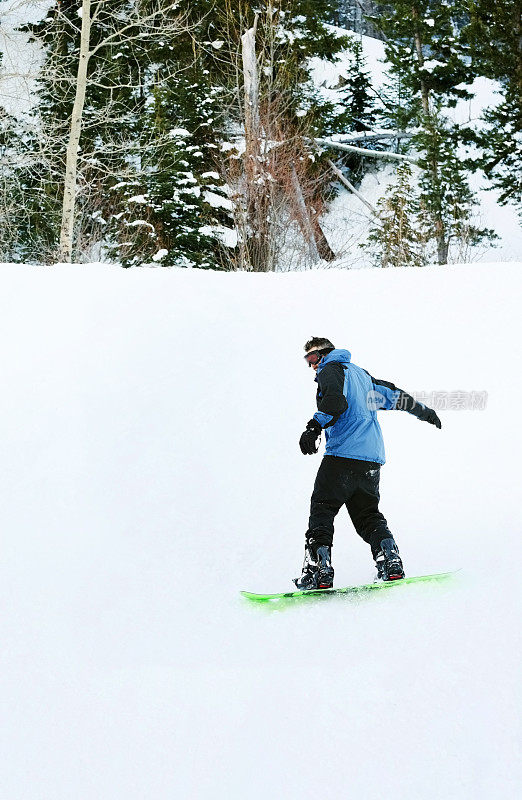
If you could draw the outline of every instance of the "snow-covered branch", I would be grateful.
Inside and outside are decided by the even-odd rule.
[[[328,148],[332,148],[348,152],[352,152],[361,155],[374,158],[399,161],[405,161],[419,166],[418,160],[404,154],[394,153],[387,151],[376,151],[343,143],[329,139],[319,138],[314,138],[313,141],[322,147]]]
[[[389,130],[383,130],[379,131],[368,131],[356,132],[352,134],[336,134],[331,137],[331,141],[342,143],[351,143],[361,141],[377,141],[383,139],[398,139],[396,140],[411,138],[414,134],[410,132]]]
[[[173,35],[187,29],[187,15],[179,15],[174,18],[169,19],[169,13],[177,10],[177,3],[172,3],[168,5],[159,2],[156,8],[150,13],[143,16],[137,8],[130,22],[120,27],[116,24],[114,30],[110,33],[95,46],[91,48],[89,55],[92,56],[101,49],[112,43],[137,39],[141,40],[156,37],[160,34],[166,37]],[[100,0],[100,7],[106,0]]]

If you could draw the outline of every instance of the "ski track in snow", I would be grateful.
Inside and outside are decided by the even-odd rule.
[[[181,270],[124,270],[101,265],[36,268],[13,265],[0,266],[3,382],[0,404],[2,424],[2,547],[0,560],[2,749],[2,796],[11,800],[218,798],[225,800],[336,797],[402,800],[517,800],[521,790],[520,757],[519,508],[513,467],[522,445],[516,405],[522,389],[519,375],[521,263],[439,268],[343,271],[259,275]],[[251,607],[238,590],[283,591],[300,569],[310,494],[320,457],[302,457],[296,442],[315,408],[315,384],[302,359],[302,345],[310,335],[324,335],[351,351],[354,362],[410,391],[488,391],[485,411],[440,411],[442,432],[402,412],[380,414],[389,458],[381,479],[382,506],[410,575],[464,568],[453,585],[406,585],[367,599],[335,598],[279,610]],[[370,554],[341,511],[333,550],[337,586],[366,582],[373,575]]]

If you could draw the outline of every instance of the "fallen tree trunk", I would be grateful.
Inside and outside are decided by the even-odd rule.
[[[308,246],[312,263],[316,263],[321,259],[331,261],[335,259],[335,254],[331,248],[316,216],[307,206],[296,169],[294,164],[292,164],[291,171],[291,179],[294,198],[297,209],[297,214],[300,226]]]
[[[359,199],[369,210],[372,214],[377,217],[379,216],[377,211],[351,183],[342,173],[330,159],[328,159],[327,162],[331,168],[343,185]]]
[[[320,259],[320,257],[313,229],[308,211],[295,166],[292,163],[291,172],[291,176],[292,188],[297,211],[298,220],[304,237],[307,242],[312,263],[317,263]]]

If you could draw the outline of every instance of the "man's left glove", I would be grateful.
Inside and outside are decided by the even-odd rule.
[[[436,426],[439,429],[441,429],[441,421],[440,419],[434,410],[426,406],[419,415],[419,420],[424,421]]]
[[[317,441],[320,436],[322,429],[321,425],[313,418],[307,423],[306,429],[301,436],[299,441],[300,449],[303,454],[313,454],[318,452],[318,445]]]

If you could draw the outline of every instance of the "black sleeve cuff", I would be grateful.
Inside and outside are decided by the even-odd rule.
[[[322,427],[318,421],[314,418],[313,418],[311,419],[310,419],[306,426],[306,430],[311,430],[317,433],[319,433],[322,431]]]

